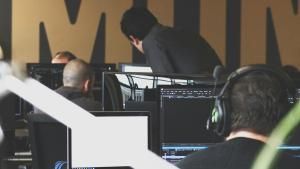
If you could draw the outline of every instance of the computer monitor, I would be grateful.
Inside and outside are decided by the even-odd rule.
[[[123,63],[119,63],[119,71],[122,72],[137,72],[152,73],[152,70],[150,66],[145,64],[137,64]]]
[[[215,97],[220,89],[220,86],[215,87],[214,85],[201,85],[197,86],[163,86],[159,87],[160,122],[161,156],[171,162],[176,162],[180,160],[190,153],[199,149],[203,149],[209,145],[222,141],[222,138],[218,136],[213,132],[206,129],[206,123],[213,109]]]
[[[138,89],[153,88],[154,84],[154,78],[151,74],[147,75],[141,75],[133,73],[116,73],[116,76],[119,82],[124,86],[126,86]]]
[[[70,130],[64,125],[60,123],[46,114],[29,114],[28,117],[28,126],[29,132],[30,146],[32,154],[32,162],[33,168],[41,168],[50,169],[55,168],[55,164],[61,161],[66,163],[68,160],[68,134]]]
[[[88,167],[92,168],[105,167],[113,167],[119,162],[123,160],[116,155],[123,154],[122,150],[125,148],[133,150],[137,148],[145,150],[152,148],[151,143],[151,123],[150,112],[145,112],[139,111],[133,112],[121,111],[119,112],[115,111],[113,112],[93,112],[99,128],[89,132],[94,132],[93,138],[88,138],[82,134],[79,130],[73,130],[73,128],[71,132],[70,143],[71,146],[70,151],[70,163],[73,168],[77,168]],[[125,151],[126,155],[127,154],[135,152]],[[109,163],[111,160],[115,162],[114,164]],[[90,135],[89,133],[85,132],[83,133]],[[112,160],[113,157],[116,157],[116,159]],[[86,162],[89,161],[89,164]],[[125,158],[124,156],[121,157]]]
[[[28,63],[26,64],[27,68],[27,75],[35,79],[48,87],[52,89],[55,89],[61,86],[62,84],[63,71],[65,64],[38,63]]]
[[[160,152],[161,145],[160,147],[160,135],[159,124],[160,126],[159,118],[158,105],[156,101],[142,101],[144,102],[136,101],[126,101],[125,104],[125,111],[149,111],[151,114],[151,127],[152,125],[151,132],[152,130],[151,135],[152,139],[151,141],[152,147],[152,151],[158,155],[162,154]]]
[[[171,84],[171,80],[170,78],[162,77],[158,77],[154,78],[153,76],[137,75],[133,74],[136,73],[152,73],[152,70],[150,66],[145,64],[136,64],[124,63],[120,63],[119,66],[119,71],[129,73],[127,77],[131,78],[132,80],[136,85],[136,87],[141,89],[146,88],[153,88],[155,83],[156,83],[159,85],[169,85]],[[124,82],[127,83],[126,76],[118,75],[117,75],[120,82]],[[175,81],[180,82],[186,82],[183,80],[178,79]]]
[[[56,89],[61,86],[62,86],[63,75],[63,71],[65,64],[61,64],[41,63],[27,63],[27,72],[29,76],[39,81],[48,87],[52,89]],[[99,87],[101,88],[102,74],[103,72],[108,71],[115,71],[116,69],[116,65],[114,64],[91,64],[91,66],[95,74],[95,83],[94,85],[96,88]]]
[[[160,122],[161,144],[161,157],[172,163],[176,163],[188,155],[194,152],[203,150],[219,142],[224,140],[211,131],[206,131],[206,122],[214,106],[215,97],[219,92],[222,87],[222,84],[215,87],[210,85],[188,86],[162,86],[159,88],[160,104],[160,115],[161,124]],[[289,135],[288,142],[278,147],[278,149],[284,150],[290,153],[296,158],[300,158],[300,125],[293,133]]]
[[[122,83],[129,85],[131,85],[130,82],[131,81],[135,84],[137,88],[152,88],[153,86],[153,77],[149,76],[139,75],[130,74],[133,73],[152,73],[152,71],[151,67],[145,64],[137,64],[123,63],[119,63],[119,71],[128,73],[129,74],[125,74],[121,75],[122,74],[117,75],[118,80]]]
[[[30,114],[28,117],[31,148],[33,159],[33,168],[54,168],[59,166],[63,169],[70,168],[75,165],[81,166],[81,168],[90,167],[97,168],[97,166],[82,166],[90,164],[84,163],[96,155],[100,161],[101,153],[89,151],[88,153],[83,151],[82,148],[87,149],[91,146],[97,147],[98,146],[103,146],[101,142],[97,142],[97,145],[85,145],[85,141],[90,138],[85,138],[74,130],[72,130],[49,116],[45,114]],[[123,138],[119,140],[121,142],[127,139],[132,139],[140,145],[150,149],[152,148],[151,139],[151,118],[149,112],[126,111],[122,112],[111,111],[101,112],[96,111],[91,113],[94,115],[96,120],[100,122],[106,132],[112,129],[110,138],[114,135],[116,130],[120,130],[125,136],[128,132],[128,138]],[[100,138],[103,134],[100,129],[92,129],[86,132],[95,132],[93,136]],[[121,167],[113,167],[116,168],[131,168],[129,167],[123,166]],[[131,122],[131,128],[130,125],[121,125]],[[113,145],[104,145],[112,148]],[[133,126],[138,127],[135,129],[132,128]],[[121,120],[122,124],[119,124]]]

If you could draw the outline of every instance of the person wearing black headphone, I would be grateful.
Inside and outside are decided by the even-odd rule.
[[[219,143],[204,150],[191,154],[177,164],[180,169],[251,169],[256,157],[268,139],[269,136],[278,123],[289,110],[293,102],[295,91],[292,81],[284,72],[277,68],[264,65],[254,65],[241,68],[229,75],[228,79],[220,93],[216,98],[215,108],[209,120],[209,128],[213,130],[220,135],[226,137],[226,141]],[[300,161],[286,153],[281,153],[280,157],[272,166],[277,169],[284,169],[299,168]]]

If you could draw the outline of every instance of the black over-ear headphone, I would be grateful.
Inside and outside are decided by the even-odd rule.
[[[229,75],[227,80],[219,94],[215,100],[215,106],[213,112],[208,120],[208,124],[207,129],[213,129],[218,135],[222,136],[226,136],[230,133],[231,121],[231,115],[230,100],[228,96],[228,90],[235,84],[237,80],[253,72],[259,72],[271,74],[277,78],[281,84],[281,86],[286,88],[287,92],[287,96],[289,97],[289,101],[291,104],[295,102],[295,92],[296,90],[293,82],[291,78],[284,72],[281,69],[267,65],[251,65],[240,68]]]

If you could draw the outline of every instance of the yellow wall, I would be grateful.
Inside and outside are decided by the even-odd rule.
[[[93,49],[100,18],[103,11],[106,15],[105,62],[109,63],[126,62],[131,62],[131,47],[128,41],[122,34],[119,28],[119,23],[123,12],[132,5],[133,0],[82,0],[77,22],[73,25],[69,22],[64,0],[13,0],[12,9],[12,56],[13,60],[24,62],[38,62],[39,48],[39,25],[42,21],[45,25],[50,47],[52,54],[61,50],[69,50],[86,60],[89,60]],[[300,20],[299,15],[295,15],[293,11],[291,1],[275,0],[242,0],[241,11],[241,64],[264,63],[266,58],[266,30],[267,22],[266,18],[267,8],[271,10],[280,53],[283,64],[291,64],[300,67],[300,36],[299,32],[300,28]],[[226,42],[226,0],[201,0],[200,7],[200,32],[209,42],[214,47],[225,64]],[[174,0],[148,0],[148,8],[157,16],[161,23],[168,25],[173,25],[174,11]]]

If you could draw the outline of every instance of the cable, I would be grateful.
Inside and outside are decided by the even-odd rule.
[[[126,74],[126,76],[128,80],[130,87],[130,92],[131,90],[129,99],[130,101],[134,100],[135,96],[134,82],[132,77],[131,74]]]
[[[214,86],[212,94],[213,98],[216,98],[216,90],[217,84],[219,80],[224,69],[225,68],[221,65],[217,65],[217,67],[216,65],[213,71],[213,78],[215,79],[214,82]],[[211,126],[215,123],[214,122],[213,117],[214,119],[216,112],[215,108],[215,104],[214,104],[210,106],[212,111],[212,112],[206,122],[206,129],[209,130],[214,127]]]
[[[224,68],[222,65],[217,65],[214,69],[213,74],[213,78],[215,79],[214,83],[213,96],[216,96],[216,89],[217,83],[220,79],[222,72],[223,74]]]

